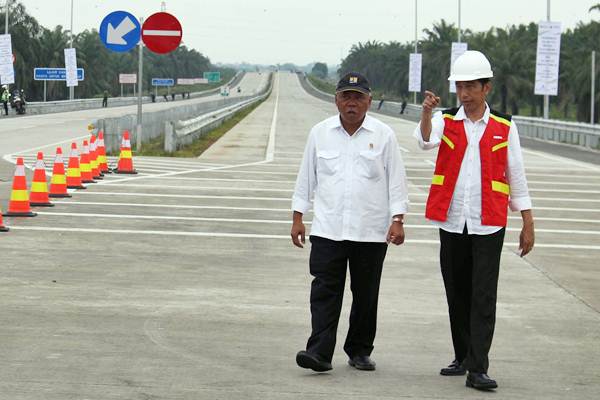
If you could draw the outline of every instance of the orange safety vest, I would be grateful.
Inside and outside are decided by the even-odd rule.
[[[490,110],[490,118],[480,141],[482,212],[481,221],[482,225],[501,226],[506,226],[509,196],[509,187],[505,174],[507,165],[508,143],[508,138],[511,122],[511,116]],[[459,108],[443,110],[444,130],[438,153],[435,169],[426,206],[426,218],[439,221],[446,221],[449,208],[462,162],[468,143],[463,121],[453,119]]]

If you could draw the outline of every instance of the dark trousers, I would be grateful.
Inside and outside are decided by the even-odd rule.
[[[310,299],[312,319],[312,332],[307,344],[307,351],[317,355],[330,362],[334,352],[337,328],[342,306],[347,266],[349,266],[353,298],[348,331],[344,348],[349,357],[371,354],[376,331],[378,296],[383,264],[387,249],[387,243],[356,242],[350,241],[335,241],[316,236],[311,236],[310,271],[314,278],[312,282]]]
[[[448,305],[452,337],[456,360],[463,363],[470,372],[487,373],[489,365],[488,354],[491,346],[495,325],[497,290],[501,252],[503,244],[505,229],[489,235],[468,235],[466,227],[462,234],[452,233],[440,229],[440,237],[441,247],[440,252],[441,270],[443,277]]]
[[[8,102],[3,102],[3,106],[5,111],[5,115],[8,115]]]

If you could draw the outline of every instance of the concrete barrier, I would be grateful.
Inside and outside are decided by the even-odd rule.
[[[222,108],[199,116],[188,120],[170,121],[166,121],[164,131],[165,135],[164,150],[168,152],[173,152],[184,146],[193,142],[205,134],[220,126],[226,121],[230,119],[237,113],[268,97],[271,94],[273,77],[271,73],[266,90],[260,90],[258,95],[231,106]]]
[[[269,87],[270,77],[265,86],[258,91],[256,95],[242,96],[230,98],[229,97],[203,103],[191,104],[180,103],[180,106],[164,110],[153,112],[144,112],[142,122],[143,142],[147,142],[160,136],[166,132],[164,130],[166,121],[188,120],[211,112],[235,105],[264,94]],[[137,117],[136,113],[123,116],[96,120],[92,122],[93,128],[92,132],[97,133],[100,129],[104,132],[106,151],[115,155],[119,151],[122,132],[127,129],[130,132],[131,142],[134,146],[137,141],[136,131]]]
[[[542,118],[519,116],[513,116],[513,120],[516,122],[519,132],[519,136],[566,144],[575,145],[595,150],[600,150],[600,125],[556,120],[546,120]],[[421,109],[421,105],[407,104],[403,114],[400,114],[401,104],[397,102],[385,101],[380,110],[377,109],[379,101],[373,101],[370,111],[392,116],[404,118],[416,122],[420,120]],[[307,92],[315,96],[324,100],[333,102],[334,96],[330,94],[323,92],[313,86],[307,78],[302,74],[298,74],[301,84]]]

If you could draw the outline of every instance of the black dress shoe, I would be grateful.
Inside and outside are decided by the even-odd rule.
[[[466,373],[466,368],[460,363],[456,360],[454,360],[449,366],[440,370],[440,374],[446,376],[456,376],[465,375]]]
[[[353,367],[360,370],[364,370],[371,371],[376,369],[376,364],[375,362],[371,360],[369,356],[354,356],[349,359],[348,364]]]
[[[469,372],[468,376],[467,374],[466,385],[467,387],[471,387],[480,390],[488,390],[497,388],[498,386],[496,381],[492,379],[485,373],[481,373]]]
[[[299,351],[296,356],[297,365],[303,368],[311,369],[317,372],[323,372],[328,371],[332,369],[331,363],[326,361],[322,360],[318,355],[312,354],[306,351]]]

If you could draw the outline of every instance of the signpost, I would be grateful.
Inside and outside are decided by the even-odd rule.
[[[34,80],[40,80],[44,81],[43,101],[45,102],[47,98],[47,81],[66,81],[67,77],[66,68],[50,68],[38,67],[34,69]],[[82,68],[77,68],[76,72],[78,81],[83,81],[85,76],[84,69]]]
[[[2,84],[11,84],[15,82],[13,63],[14,60],[12,51],[11,34],[5,34],[0,36],[0,80]]]
[[[140,33],[141,29],[136,17],[125,11],[116,11],[109,14],[102,20],[99,31],[100,38],[106,47],[110,50],[117,52],[126,52],[130,50],[138,44],[140,39]]]
[[[171,14],[164,12],[160,12],[152,15],[145,21],[142,27],[142,39],[144,43],[150,51],[160,54],[166,54],[176,49],[180,44],[182,37],[182,30],[181,25],[177,19]]]
[[[133,84],[134,86],[134,94],[135,92],[135,85],[137,82],[137,75],[135,74],[119,74],[119,81],[121,88],[121,97],[123,97],[123,84]]]
[[[544,110],[544,119],[549,118],[549,100],[548,96],[552,95],[555,96],[558,94],[558,82],[561,34],[561,22],[541,21],[538,26],[538,36],[536,60],[536,65],[535,86],[534,93],[537,95],[545,95]]]
[[[219,82],[221,81],[220,72],[216,71],[212,72],[204,72],[203,74],[203,78],[208,80],[206,81],[208,82]]]
[[[421,91],[421,82],[422,60],[422,54],[418,53],[411,53],[409,61],[409,91],[417,93]]]
[[[138,102],[136,134],[136,149],[140,151],[142,143],[142,102],[143,80],[143,50],[144,44],[150,50],[159,54],[166,54],[176,49],[180,44],[182,37],[182,30],[181,25],[175,17],[165,12],[154,13],[144,22],[143,17],[139,21],[131,14],[124,11],[116,11],[107,15],[103,20],[100,26],[99,34],[102,41],[107,48],[113,51],[120,52],[129,51],[138,44]]]

